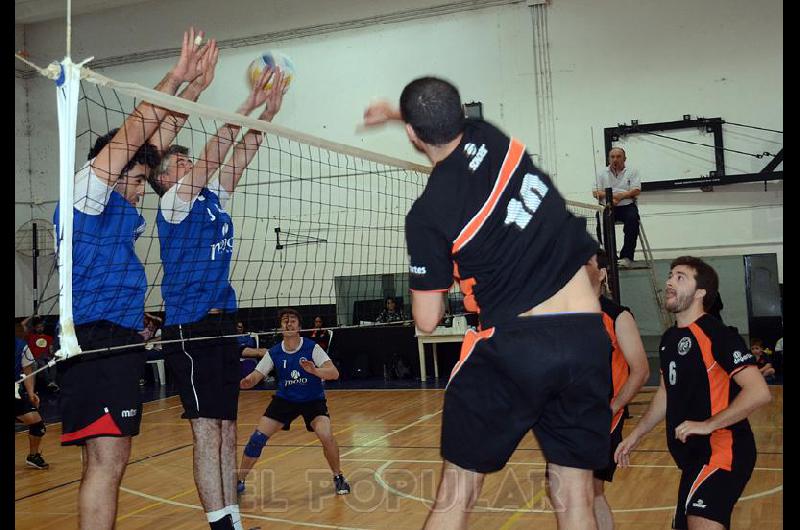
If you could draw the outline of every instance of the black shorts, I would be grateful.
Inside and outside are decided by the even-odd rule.
[[[311,422],[319,416],[329,416],[326,399],[317,400],[305,402],[292,402],[274,395],[272,400],[265,411],[264,416],[284,424],[283,429],[288,431],[293,420],[302,415],[305,422],[306,428],[309,432],[313,432]]]
[[[99,321],[75,326],[76,335],[82,351],[132,344],[138,344],[135,348],[85,354],[57,363],[60,388],[59,404],[62,420],[61,445],[84,445],[87,439],[103,436],[123,437],[138,435],[141,421],[142,403],[139,388],[139,381],[144,372],[147,352],[139,345],[143,339],[136,331],[108,321]]]
[[[625,411],[622,411],[622,414],[617,424],[614,429],[610,434],[610,444],[607,465],[605,468],[594,471],[594,478],[607,482],[612,482],[617,466],[616,462],[614,460],[614,454],[617,447],[623,438],[622,434],[624,423]]]
[[[16,398],[14,406],[14,417],[18,418],[32,412],[38,412],[38,409],[35,407],[33,405],[27,397],[27,393],[21,398]]]
[[[234,313],[220,313],[208,315],[198,322],[187,324],[168,326],[163,329],[162,336],[163,340],[183,339],[179,342],[164,344],[165,360],[176,381],[184,411],[182,419],[206,418],[236,420],[239,394],[239,384],[241,377],[239,347],[236,338],[223,338],[219,335],[236,335],[235,325],[236,317]],[[219,337],[214,339],[188,340],[198,337]]]
[[[688,529],[687,519],[688,515],[700,517],[714,521],[729,529],[732,511],[750,478],[748,473],[732,473],[719,468],[699,464],[682,470],[679,488],[678,501],[673,522],[673,529]]]
[[[445,393],[441,437],[441,455],[447,460],[463,468],[483,473],[502,469],[527,431],[532,429],[548,462],[567,467],[598,470],[606,466],[609,444],[611,378],[608,354],[611,346],[600,313],[575,313],[520,318],[479,333],[469,331],[465,336],[459,361],[454,368]]]

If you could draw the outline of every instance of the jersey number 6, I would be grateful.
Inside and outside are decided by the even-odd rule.
[[[676,365],[675,361],[671,361],[669,364],[669,383],[674,386],[676,384],[677,374],[676,369]]]

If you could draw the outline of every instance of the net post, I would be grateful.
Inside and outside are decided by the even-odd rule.
[[[613,201],[613,191],[610,187],[605,189],[605,207],[603,211],[603,225],[604,239],[603,243],[609,261],[608,268],[608,282],[612,297],[617,303],[621,303],[620,289],[618,269],[616,258],[616,242],[615,221]]]
[[[37,230],[38,226],[36,222],[32,222],[32,261],[33,285],[32,283],[33,291],[33,313],[38,315],[39,302],[38,287],[38,257],[39,253],[38,246],[38,235]]]

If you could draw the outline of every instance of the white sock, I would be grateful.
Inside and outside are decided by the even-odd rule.
[[[227,513],[231,515],[233,521],[233,525],[235,530],[243,530],[240,513],[240,509],[238,505],[229,505],[224,508],[227,512]]]
[[[222,509],[210,512],[206,512],[207,519],[209,523],[215,522],[225,517],[229,512],[227,508]]]

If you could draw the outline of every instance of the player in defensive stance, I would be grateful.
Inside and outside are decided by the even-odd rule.
[[[666,286],[665,308],[676,315],[676,324],[662,335],[659,353],[661,374],[660,385],[647,411],[628,437],[621,442],[615,451],[615,460],[622,468],[629,465],[631,452],[645,435],[665,418],[668,449],[682,472],[673,524],[674,529],[709,530],[728,528],[733,508],[749,480],[756,462],[756,445],[747,417],[756,409],[770,402],[771,394],[742,338],[736,333],[706,312],[717,296],[718,278],[715,270],[699,258],[684,256],[673,260]]]
[[[280,311],[279,320],[283,334],[283,341],[271,348],[249,375],[241,380],[240,389],[250,389],[263,380],[272,369],[276,369],[278,385],[276,392],[245,447],[240,465],[237,489],[240,494],[245,490],[245,479],[256,462],[268,440],[279,430],[288,430],[293,420],[302,414],[307,430],[316,434],[322,445],[325,457],[334,475],[333,480],[336,493],[341,495],[350,493],[350,486],[341,471],[338,445],[333,435],[322,381],[339,379],[339,372],[323,349],[311,340],[300,336],[301,316],[296,310],[288,308]]]

